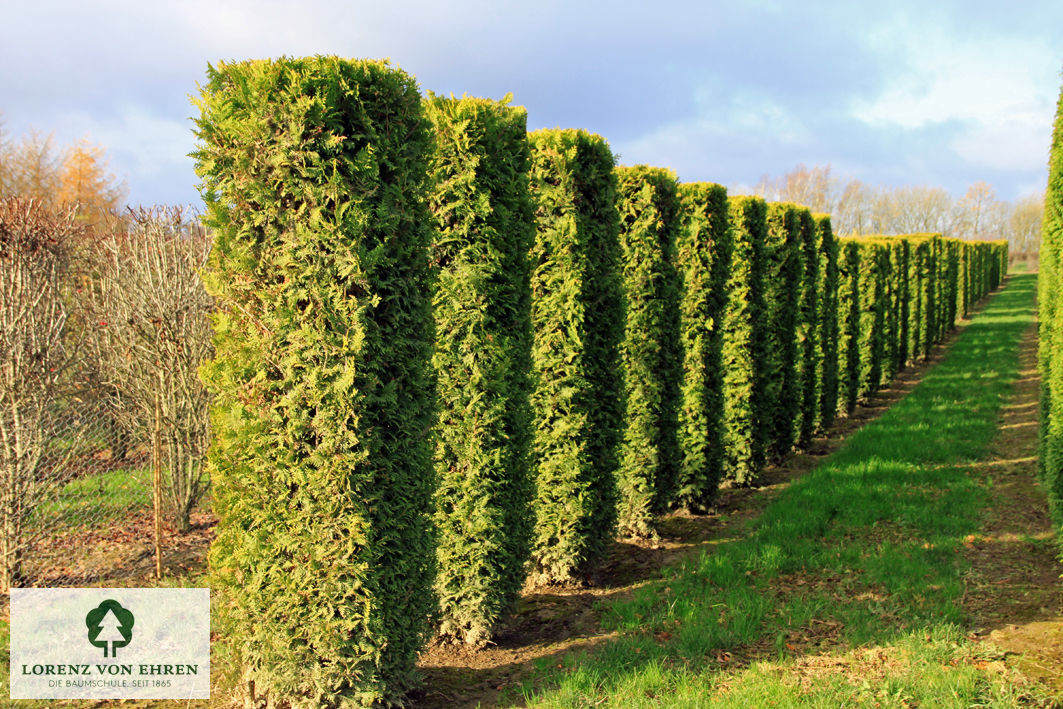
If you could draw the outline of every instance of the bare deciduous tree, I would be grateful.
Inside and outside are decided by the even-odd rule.
[[[78,348],[71,330],[71,305],[66,290],[72,240],[81,231],[72,209],[54,213],[33,200],[0,199],[0,474],[3,483],[0,492],[0,590],[5,591],[22,581],[22,560],[33,535],[27,523],[42,501],[48,500],[73,475],[69,463],[79,441],[79,413],[70,409],[78,359]]]
[[[178,207],[135,211],[128,229],[114,230],[102,236],[99,242],[98,273],[92,298],[96,328],[93,340],[102,381],[112,397],[119,424],[132,438],[145,442],[150,439],[157,394],[160,402],[164,487],[170,512],[180,532],[190,529],[190,513],[207,488],[203,462],[209,439],[209,398],[196,373],[200,365],[212,355],[211,329],[206,315],[212,310],[212,299],[204,290],[199,273],[210,251],[210,237]]]
[[[1022,259],[1028,262],[1032,259],[1036,259],[1039,250],[1044,209],[1044,193],[1023,197],[1015,202],[1009,214],[1007,224],[1009,247],[1013,259]]]
[[[757,190],[760,195],[770,200],[796,203],[807,207],[817,213],[834,213],[841,195],[838,181],[832,174],[831,165],[816,166],[809,168],[802,164],[798,166],[781,177],[774,179],[762,178]]]

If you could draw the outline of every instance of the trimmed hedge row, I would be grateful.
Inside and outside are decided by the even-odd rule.
[[[397,702],[413,681],[415,660],[425,640],[433,607],[434,545],[430,514],[433,492],[432,435],[435,401],[431,363],[433,346],[429,254],[433,228],[426,204],[431,139],[414,79],[385,63],[319,57],[224,63],[210,69],[198,103],[196,167],[215,244],[204,281],[216,299],[214,360],[203,368],[203,378],[214,395],[209,468],[219,525],[210,553],[211,585],[219,594],[218,611],[226,618],[246,693],[271,705],[327,706]]]
[[[790,203],[769,203],[767,209],[767,228],[764,252],[764,284],[766,357],[764,366],[765,412],[762,423],[769,438],[767,448],[769,459],[778,460],[792,449],[795,442],[795,422],[799,422],[803,405],[798,356],[798,330],[802,297],[803,263],[802,255],[803,241],[799,212],[803,209]]]
[[[957,315],[962,311],[963,293],[969,293],[971,304],[999,285],[1000,250],[1006,250],[1005,242],[966,242],[943,238],[935,233],[898,236],[871,236],[839,239],[841,281],[838,288],[838,364],[840,375],[838,410],[851,412],[859,401],[868,397],[912,362],[925,359],[936,345],[954,328]],[[961,280],[965,264],[972,264],[969,277],[979,284],[969,290]]]
[[[795,428],[797,446],[802,448],[807,447],[820,426],[819,405],[822,372],[819,362],[819,315],[821,295],[819,291],[821,248],[819,241],[821,236],[811,211],[801,207],[797,212],[798,241],[801,263],[801,274],[797,301],[798,307],[795,333],[798,349],[797,370],[801,409]]]
[[[199,104],[197,170],[216,239],[206,280],[217,300],[215,360],[203,370],[215,398],[210,462],[220,523],[209,561],[249,694],[272,705],[340,706],[399,703],[412,682],[415,658],[430,633],[475,647],[488,642],[525,583],[580,582],[617,533],[652,537],[655,516],[670,507],[705,513],[712,507],[721,480],[750,485],[764,465],[801,446],[940,340],[960,314],[1001,280],[1007,245],[956,242],[932,235],[835,240],[829,218],[795,205],[727,195],[719,184],[678,185],[673,172],[644,166],[617,169],[606,140],[578,129],[526,132],[526,113],[502,100],[421,98],[411,78],[386,64],[321,57],[219,65],[211,70]]]
[[[533,343],[532,352],[535,479],[534,522],[531,556],[533,580],[544,583],[566,583],[578,580],[585,567],[599,557],[612,537],[616,521],[618,451],[624,413],[624,389],[620,371],[619,349],[624,331],[624,300],[619,272],[620,254],[614,159],[604,138],[579,130],[541,130],[529,134],[531,149],[530,189],[535,207],[535,242],[530,255],[531,269]]]
[[[1058,101],[1049,160],[1049,172],[1045,201],[1045,208],[1039,257],[1038,294],[1039,320],[1039,371],[1041,378],[1039,471],[1042,483],[1048,489],[1050,505],[1057,527],[1063,527],[1063,309],[1060,304],[1063,293],[1063,88]],[[1002,258],[994,271],[1003,271],[1006,263]]]
[[[682,355],[681,401],[679,415],[679,447],[681,455],[673,499],[673,505],[689,512],[703,513],[708,511],[715,499],[718,485],[723,475],[724,455],[724,378],[727,371],[723,364],[724,310],[728,300],[726,286],[732,267],[732,234],[729,223],[726,188],[716,184],[695,183],[679,185],[682,223],[676,249],[676,264],[682,285],[680,303],[680,351]]]
[[[764,252],[767,228],[767,204],[762,198],[745,196],[729,198],[728,210],[732,233],[732,264],[725,286],[727,294],[723,318],[722,356],[723,376],[723,437],[725,478],[740,484],[752,484],[765,462],[770,430],[769,425],[771,410],[767,401],[765,364],[767,343],[764,322]]]
[[[840,253],[839,257],[838,320],[838,345],[837,354],[839,374],[838,401],[839,410],[850,415],[858,404],[860,376],[860,304],[859,291],[861,260],[860,248],[857,239],[838,239]]]
[[[484,99],[431,97],[424,105],[435,134],[435,149],[430,167],[433,183],[429,201],[437,233],[429,253],[439,273],[433,303],[436,327],[435,365],[439,414],[436,436],[436,527],[438,536],[435,590],[439,605],[439,635],[475,647],[485,645],[501,617],[513,607],[524,583],[531,528],[529,369],[531,352],[530,288],[527,255],[534,239],[528,181],[530,153],[526,136],[526,110]]]
[[[833,234],[830,215],[814,215],[816,225],[819,268],[817,272],[818,318],[817,358],[816,363],[818,373],[816,377],[819,398],[818,429],[827,429],[833,424],[838,410],[839,371],[839,359],[836,355],[839,350],[839,294],[840,280],[838,243]]]
[[[617,168],[617,206],[620,220],[621,274],[626,305],[625,335],[621,348],[622,373],[626,389],[626,410],[617,480],[618,489],[617,530],[621,536],[646,538],[654,535],[653,518],[665,508],[676,482],[680,456],[677,434],[681,375],[679,285],[675,263],[676,238],[680,228],[680,206],[677,181],[673,172],[658,168],[640,166]]]

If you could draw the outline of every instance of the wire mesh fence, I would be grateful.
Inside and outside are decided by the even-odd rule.
[[[200,496],[184,515],[166,453],[174,448],[172,431],[159,419],[150,428],[152,434],[147,440],[119,428],[106,404],[65,411],[52,430],[56,434],[39,463],[36,479],[5,487],[3,498],[4,536],[4,570],[13,587],[33,587],[112,585],[149,585],[164,575],[172,576],[201,568],[214,524],[207,495]]]
[[[213,526],[204,457],[209,439],[207,397],[196,372],[211,351],[208,315],[211,304],[198,275],[210,247],[209,236],[179,210],[143,211],[107,233],[86,235],[72,215],[48,214],[31,204],[0,202],[0,592],[15,587],[146,585],[163,576],[201,569]]]

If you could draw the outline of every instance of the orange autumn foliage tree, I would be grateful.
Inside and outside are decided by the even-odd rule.
[[[125,185],[110,172],[104,148],[83,138],[67,151],[59,169],[57,199],[58,203],[77,205],[78,217],[93,224],[100,224],[109,220],[119,207],[125,193]]]
[[[126,192],[126,186],[110,169],[104,147],[85,138],[68,147],[59,146],[52,134],[45,135],[33,130],[17,139],[7,139],[0,135],[0,197],[18,197],[32,199],[46,207],[75,206],[79,221],[94,226],[105,226],[113,224],[113,215],[122,205]]]

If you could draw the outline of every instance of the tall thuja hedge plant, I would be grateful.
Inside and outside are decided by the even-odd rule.
[[[959,246],[958,290],[957,301],[957,313],[958,317],[966,318],[968,314],[970,305],[969,301],[970,259],[970,253],[969,242],[961,240]]]
[[[937,262],[934,251],[935,235],[917,234],[905,237],[909,242],[909,360],[925,360],[934,344],[935,289],[933,283],[937,269]]]
[[[884,279],[885,311],[883,340],[883,358],[880,384],[887,384],[904,368],[907,357],[907,328],[905,320],[908,301],[907,275],[908,261],[908,241],[902,238],[883,238],[879,240],[885,252],[883,263],[887,267]]]
[[[731,266],[732,248],[726,188],[708,183],[680,184],[681,226],[676,247],[676,263],[682,287],[679,306],[682,361],[681,401],[679,415],[679,440],[681,455],[674,495],[674,505],[689,512],[706,513],[714,501],[723,469],[723,388],[724,372],[722,357],[726,285]]]
[[[623,440],[617,478],[618,493],[617,528],[621,537],[653,537],[653,517],[663,510],[674,488],[680,458],[677,435],[681,368],[679,345],[679,285],[674,263],[676,238],[680,228],[680,208],[676,176],[669,170],[645,166],[617,168],[617,201],[622,281],[626,307],[625,335],[620,349],[626,395]]]
[[[764,252],[764,282],[765,322],[767,326],[767,366],[765,372],[766,402],[769,414],[764,421],[769,436],[768,451],[771,458],[777,460],[790,451],[795,441],[795,422],[801,417],[802,405],[798,345],[798,329],[803,268],[802,235],[799,214],[802,208],[790,203],[769,203],[767,207],[767,235]]]
[[[398,702],[411,684],[433,606],[434,543],[431,531],[433,402],[431,289],[428,247],[432,234],[426,179],[431,140],[414,79],[386,63],[317,57],[218,64],[210,69],[198,103],[196,168],[215,240],[205,280],[219,307],[214,317],[216,356],[201,372],[215,399],[208,461],[219,523],[210,554],[211,577],[250,699],[278,706],[351,706]]]
[[[431,97],[426,103],[426,113],[434,129],[435,149],[431,163],[432,191],[429,201],[438,232],[431,248],[432,262],[439,270],[433,305],[436,327],[434,365],[438,382],[438,438],[435,457],[437,482],[435,523],[438,530],[436,591],[439,601],[439,635],[477,648],[488,642],[501,617],[514,605],[524,582],[531,528],[529,369],[531,350],[530,290],[527,255],[534,238],[528,183],[529,159],[525,109],[486,99]]]
[[[882,381],[886,351],[887,323],[889,306],[887,286],[889,277],[889,250],[879,240],[860,238],[857,243],[860,250],[860,274],[858,287],[860,316],[859,335],[859,364],[858,399],[867,399],[879,389]]]
[[[838,317],[840,281],[838,244],[833,232],[830,214],[814,214],[819,265],[817,273],[818,320],[816,345],[817,353],[817,371],[819,419],[819,429],[827,429],[833,424],[838,410],[839,366],[839,324]]]
[[[837,356],[839,375],[838,400],[838,409],[848,414],[852,414],[858,402],[860,378],[860,352],[861,330],[860,304],[861,252],[858,240],[854,238],[841,238],[839,242],[839,278],[837,315],[838,321],[838,337]]]
[[[943,240],[946,266],[945,271],[945,280],[944,307],[945,330],[950,331],[955,328],[957,316],[961,314],[958,307],[958,302],[962,281],[960,274],[963,242],[958,239],[947,238]]]
[[[796,214],[801,269],[797,302],[798,308],[795,332],[798,346],[797,371],[801,409],[795,430],[797,445],[802,448],[809,444],[819,425],[819,352],[817,346],[819,336],[818,315],[820,308],[818,285],[820,261],[819,235],[814,218],[810,210],[801,207]]]
[[[1039,254],[1038,296],[1039,318],[1039,371],[1041,379],[1040,418],[1040,445],[1039,468],[1042,482],[1048,490],[1051,507],[1057,527],[1063,527],[1063,309],[1060,305],[1063,294],[1063,89],[1060,90],[1049,156],[1049,172],[1045,198],[1045,205]],[[1058,538],[1063,542],[1063,533]]]
[[[927,343],[929,348],[941,341],[943,328],[942,307],[943,282],[944,264],[942,238],[940,234],[929,234],[931,254],[927,284],[928,296],[928,306],[926,310],[927,320]]]
[[[728,218],[732,231],[732,252],[731,265],[725,285],[726,295],[723,318],[722,362],[723,366],[723,407],[724,477],[737,484],[746,485],[754,483],[765,462],[769,435],[768,423],[772,418],[765,385],[767,346],[764,292],[764,252],[767,235],[767,203],[759,197],[737,196],[728,199]]]
[[[532,299],[533,438],[535,495],[533,509],[535,516],[531,555],[533,581],[543,583],[574,583],[601,554],[615,529],[617,493],[615,479],[623,411],[623,383],[620,372],[619,347],[624,328],[624,304],[619,275],[619,251],[614,158],[604,138],[578,130],[539,130],[528,135],[531,146],[530,189],[535,210],[535,241],[530,255]]]

